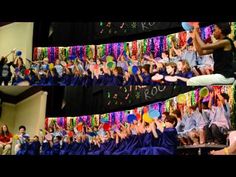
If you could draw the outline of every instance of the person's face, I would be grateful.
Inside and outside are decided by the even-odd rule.
[[[216,25],[214,25],[214,30],[213,34],[215,39],[219,39],[221,34],[221,29]]]
[[[165,121],[166,117],[166,115],[164,114],[162,114],[161,119],[163,122]]]
[[[136,56],[134,55],[133,54],[131,58],[133,59],[131,60],[136,60]]]
[[[121,61],[125,61],[125,58],[122,54],[121,59]]]
[[[165,54],[163,51],[161,58],[162,56],[162,59],[167,58],[166,52]]]
[[[53,133],[53,129],[51,128],[49,128],[49,132],[52,133]]]
[[[39,141],[38,137],[34,137],[33,140],[35,141]]]
[[[22,134],[26,133],[25,132],[25,130],[26,129],[22,128],[18,131]]]
[[[142,73],[145,73],[146,72],[145,68],[143,68],[141,69]]]
[[[6,132],[8,130],[6,126],[7,125],[3,125],[3,127],[2,127],[4,132]]]
[[[100,60],[97,60],[97,64],[100,65],[101,64]]]
[[[166,66],[166,70],[168,74],[173,74],[174,70],[171,66]]]
[[[117,76],[118,76],[118,70],[114,69],[113,72],[114,75]]]
[[[57,65],[61,64],[60,63],[60,60],[57,59],[55,63]]]
[[[165,127],[168,128],[173,128],[173,124],[169,122],[165,122]]]
[[[130,77],[130,73],[129,72],[125,72],[125,77]]]
[[[177,65],[177,67],[178,71],[182,71],[183,67],[183,66],[182,62],[178,62]]]

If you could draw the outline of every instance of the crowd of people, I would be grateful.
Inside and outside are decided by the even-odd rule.
[[[177,145],[177,133],[175,127],[177,123],[177,119],[173,116],[167,116],[165,119],[165,124],[158,120],[149,124],[144,121],[135,121],[130,124],[121,124],[119,127],[114,125],[110,131],[106,131],[100,126],[91,128],[83,124],[81,129],[75,127],[66,131],[57,125],[56,124],[47,131],[42,130],[46,134],[42,133],[40,139],[38,135],[32,138],[27,134],[25,126],[19,126],[19,135],[16,135],[17,143],[15,147],[15,151],[16,155],[161,155],[159,154],[168,155],[172,155],[176,153]],[[1,149],[3,149],[3,155],[10,153],[11,147],[5,145],[1,145]],[[7,137],[12,143],[12,134],[4,132],[5,128],[1,134],[1,136]],[[3,137],[0,142],[3,143]],[[7,127],[5,124],[3,127]]]
[[[134,121],[111,125],[107,128],[104,122],[100,122],[98,125],[90,126],[85,122],[81,122],[76,125],[70,125],[66,128],[58,125],[56,121],[50,124],[47,130],[41,130],[40,135],[37,135],[32,138],[27,134],[25,126],[19,126],[19,134],[13,136],[8,130],[6,125],[2,126],[0,134],[0,154],[9,154],[11,150],[11,145],[14,137],[16,141],[15,151],[16,155],[160,155],[172,155],[176,154],[177,146],[186,145],[213,144],[217,144],[226,145],[228,133],[232,130],[231,119],[230,121],[231,107],[229,102],[229,96],[225,93],[221,93],[220,89],[210,92],[209,99],[199,98],[197,104],[187,107],[181,104],[174,110],[170,109],[170,112],[164,112],[153,119],[153,121],[148,123],[143,117]]]
[[[235,48],[232,40],[226,37],[230,32],[230,25],[227,23],[220,23],[215,25],[214,30],[214,36],[218,42],[204,44],[199,35],[199,27],[195,28],[186,44],[181,48],[172,40],[171,48],[167,51],[163,51],[160,57],[155,58],[153,52],[131,56],[129,52],[125,52],[117,58],[113,56],[106,56],[94,58],[83,58],[73,57],[67,58],[63,55],[56,59],[54,63],[50,63],[48,58],[30,60],[28,59],[24,61],[29,63],[30,67],[27,69],[21,57],[15,55],[15,50],[11,51],[14,56],[12,62],[8,58],[9,55],[1,58],[0,65],[0,83],[6,85],[10,83],[13,85],[29,85],[52,86],[56,85],[63,86],[115,86],[138,85],[159,85],[163,84],[168,85],[198,85],[227,84],[232,84],[234,80],[233,68],[233,55]],[[13,73],[9,69],[13,66]]]

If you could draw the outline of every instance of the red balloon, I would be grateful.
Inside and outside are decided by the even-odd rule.
[[[143,110],[144,113],[148,112],[148,108],[146,107],[144,107]]]
[[[73,132],[71,131],[69,131],[68,134],[69,137],[73,137]]]
[[[103,128],[105,131],[109,131],[110,127],[110,124],[109,123],[105,123],[103,126]]]
[[[30,70],[28,69],[27,68],[24,72],[25,75],[29,75],[30,74]]]
[[[137,113],[136,116],[138,121],[139,120],[141,119],[141,115]]]

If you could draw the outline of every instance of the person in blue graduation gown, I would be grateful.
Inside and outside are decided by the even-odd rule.
[[[137,73],[138,77],[141,83],[141,85],[150,85],[152,84],[151,77],[149,71],[149,65],[144,65],[141,70],[142,70],[142,73],[140,73],[140,69]]]
[[[177,124],[177,120],[175,116],[170,115],[166,117],[165,121],[165,125],[164,128],[162,122],[157,120],[155,121],[157,128],[163,133],[159,134],[158,133],[158,138],[160,138],[161,139],[160,144],[158,147],[150,147],[145,154],[146,155],[174,155],[176,154],[178,142],[177,137],[177,132],[175,128],[175,127]]]
[[[28,151],[28,155],[40,155],[40,150],[41,144],[39,140],[39,137],[38,136],[34,136],[33,142],[29,143]]]
[[[63,140],[62,146],[60,151],[60,155],[68,155],[70,152],[72,148],[73,137],[65,136]]]
[[[127,71],[125,71],[124,80],[123,85],[126,86],[135,85],[135,78],[133,74],[131,74]]]
[[[59,155],[60,153],[61,145],[60,141],[61,143],[61,136],[55,136],[54,138],[54,142],[52,147],[52,151],[53,155]]]
[[[177,62],[177,66],[178,74],[176,74],[176,78],[178,79],[177,84],[181,86],[186,86],[186,83],[188,79],[194,76],[193,72],[192,72],[188,62],[185,60],[180,60]]]

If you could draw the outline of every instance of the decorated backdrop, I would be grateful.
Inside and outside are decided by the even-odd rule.
[[[189,37],[189,31],[183,31],[178,33],[172,34],[165,36],[160,36],[132,41],[126,42],[112,43],[96,45],[71,46],[63,47],[38,47],[34,48],[34,53],[33,55],[34,59],[41,59],[48,56],[50,62],[54,62],[56,58],[62,59],[63,54],[66,59],[78,57],[79,59],[83,61],[87,58],[102,57],[112,55],[117,59],[120,54],[128,55],[130,56],[135,55],[140,56],[146,53],[150,52],[154,53],[154,57],[160,57],[162,52],[169,49],[171,45],[171,41],[174,40],[176,45],[180,47],[184,46],[186,44]],[[201,35],[204,40],[207,41],[211,40],[212,35],[213,31],[213,25],[201,28]],[[232,21],[232,30],[231,37],[234,38],[236,31],[236,23]]]
[[[45,128],[48,129],[48,127],[53,125],[56,122],[59,126],[64,128],[73,127],[78,125],[82,122],[87,125],[92,127],[97,126],[103,123],[108,127],[110,127],[115,124],[119,126],[121,122],[122,123],[128,122],[129,123],[133,122],[133,120],[138,120],[142,118],[147,122],[152,122],[156,118],[160,118],[163,112],[171,112],[179,106],[181,106],[187,111],[187,107],[191,106],[196,104],[199,97],[203,97],[203,101],[207,101],[209,98],[209,91],[220,89],[222,93],[227,93],[230,98],[229,102],[231,106],[232,110],[232,117],[234,116],[233,111],[234,113],[234,106],[235,104],[233,95],[235,94],[235,86],[213,86],[211,87],[205,87],[196,89],[179,95],[175,97],[169,99],[165,101],[162,101],[151,104],[145,106],[139,107],[133,109],[107,113],[103,114],[87,115],[75,117],[47,117],[45,120]]]

